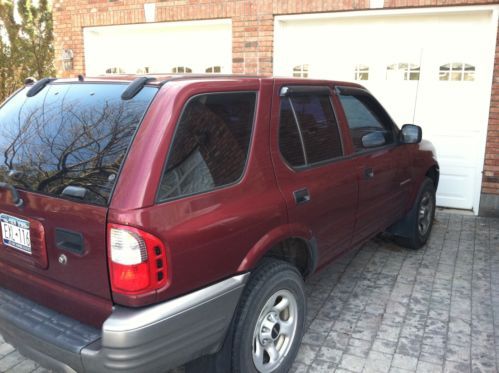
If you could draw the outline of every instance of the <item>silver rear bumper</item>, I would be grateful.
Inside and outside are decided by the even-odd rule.
[[[100,332],[94,329],[84,329],[86,338],[79,338],[66,344],[61,336],[68,332],[63,330],[57,333],[57,340],[42,333],[33,332],[36,328],[36,318],[27,318],[33,321],[34,325],[30,325],[21,319],[16,322],[12,314],[4,310],[1,302],[2,294],[7,294],[11,302],[15,297],[15,303],[24,304],[27,311],[36,309],[38,313],[45,309],[26,299],[0,288],[0,331],[6,340],[19,348],[20,352],[38,361],[45,366],[58,371],[97,372],[164,372],[201,356],[215,352],[221,347],[243,289],[250,274],[243,274],[228,279],[186,295],[160,304],[140,309],[133,309],[116,306],[112,314],[104,323]],[[64,318],[65,323],[58,323],[60,329],[64,324],[72,331],[87,327],[66,317],[46,310],[52,314],[51,319],[57,322],[57,317]]]

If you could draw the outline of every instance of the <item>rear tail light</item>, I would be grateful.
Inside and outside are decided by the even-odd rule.
[[[168,264],[166,260],[166,250],[164,244],[156,237],[144,231],[132,227],[114,224],[108,224],[108,239],[109,261],[111,284],[113,292],[129,295],[141,294],[156,290],[164,286],[167,280],[167,272]]]

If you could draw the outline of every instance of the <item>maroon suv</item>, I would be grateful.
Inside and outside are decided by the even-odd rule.
[[[345,252],[388,230],[401,244],[416,249],[425,244],[432,226],[439,170],[432,144],[421,140],[421,128],[408,124],[399,129],[375,98],[360,85],[333,81],[230,76],[166,76],[62,80],[47,79],[29,83],[0,107],[0,333],[23,353],[56,370],[86,372],[161,372],[210,353],[217,370],[236,372],[286,372],[293,363],[303,335],[306,306],[303,280]]]

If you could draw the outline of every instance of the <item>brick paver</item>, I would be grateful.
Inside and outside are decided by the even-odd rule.
[[[499,368],[499,220],[439,212],[428,244],[418,252],[404,249],[383,238],[372,240],[361,248],[346,255],[307,281],[308,305],[307,328],[299,354],[293,367],[292,372],[402,372],[497,372]],[[0,335],[0,372],[47,372],[23,356],[3,341]]]

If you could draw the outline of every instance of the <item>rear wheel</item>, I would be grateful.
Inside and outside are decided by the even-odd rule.
[[[252,275],[245,289],[233,326],[233,340],[231,356],[232,364],[232,372],[249,373],[259,372],[261,373],[288,372],[292,365],[301,343],[304,327],[306,304],[303,281],[301,275],[295,267],[286,262],[274,259],[268,259],[263,262]]]

